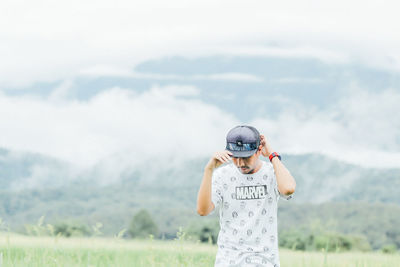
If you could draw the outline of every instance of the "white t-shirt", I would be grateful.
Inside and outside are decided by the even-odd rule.
[[[215,170],[212,177],[212,201],[216,208],[220,207],[220,231],[218,237],[218,251],[216,257],[215,266],[221,267],[230,266],[265,266],[280,267],[279,261],[277,227],[277,204],[280,194],[277,188],[276,178],[272,164],[268,162],[262,161],[262,168],[255,173],[251,174],[242,174],[233,163],[226,165]],[[287,199],[291,198],[282,195]]]

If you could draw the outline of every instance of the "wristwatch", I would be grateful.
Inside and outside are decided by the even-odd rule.
[[[270,154],[269,157],[270,162],[272,162],[272,160],[274,157],[278,157],[279,159],[280,160],[281,160],[281,156],[276,152],[274,152]]]

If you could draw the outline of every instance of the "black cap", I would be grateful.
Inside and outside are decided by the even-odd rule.
[[[257,150],[260,144],[260,135],[257,129],[251,126],[237,126],[230,130],[227,135],[226,140],[227,141],[226,148],[229,151],[233,154],[233,157],[249,157],[253,155]]]

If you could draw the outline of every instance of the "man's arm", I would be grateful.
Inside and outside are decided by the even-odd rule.
[[[294,193],[296,187],[296,183],[293,177],[281,161],[276,157],[275,156],[272,160],[272,164],[274,169],[277,182],[278,189],[281,194],[286,195],[290,195]]]
[[[226,151],[216,152],[213,156],[209,161],[204,169],[203,179],[198,193],[197,204],[197,211],[199,215],[204,216],[208,215],[215,208],[214,204],[211,199],[212,192],[212,176],[214,169],[218,167],[222,164],[230,162],[230,152]]]
[[[295,192],[296,184],[295,180],[293,177],[281,161],[276,157],[275,156],[272,160],[272,164],[274,169],[277,182],[278,189],[281,194],[286,195],[290,195],[294,193]],[[273,151],[270,145],[267,141],[264,135],[260,135],[261,139],[261,145],[263,146],[262,150],[262,154],[269,159],[269,155],[274,152]]]

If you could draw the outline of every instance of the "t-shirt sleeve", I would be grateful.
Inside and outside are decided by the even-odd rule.
[[[277,200],[281,197],[286,200],[290,200],[293,196],[293,194],[289,195],[285,195],[279,192],[278,188],[277,183],[275,172],[272,166],[271,171],[271,176],[273,180],[272,185],[273,186],[275,195]]]
[[[215,209],[222,203],[223,199],[223,194],[222,196],[223,188],[222,178],[221,174],[220,169],[218,169],[214,171],[212,177],[212,196],[211,196],[213,204],[214,204],[215,208]]]

